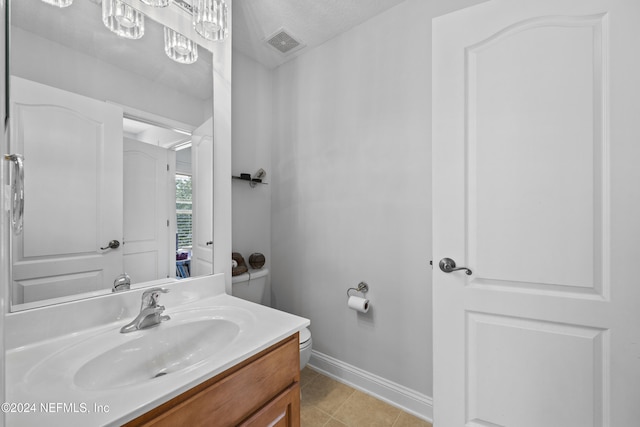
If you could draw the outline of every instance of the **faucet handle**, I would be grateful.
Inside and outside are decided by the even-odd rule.
[[[114,281],[113,284],[112,292],[116,292],[124,290],[128,290],[130,289],[131,279],[129,275],[125,272],[117,277]]]
[[[168,293],[170,289],[162,288],[154,288],[143,291],[142,298],[141,309],[148,307],[155,307],[157,306],[160,293]]]

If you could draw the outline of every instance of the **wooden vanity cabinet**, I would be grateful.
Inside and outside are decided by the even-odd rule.
[[[144,414],[126,424],[127,427],[140,426],[168,427],[183,426],[194,427],[198,426],[217,427],[237,426],[250,427],[279,426],[300,427],[299,347],[298,332],[267,349]]]

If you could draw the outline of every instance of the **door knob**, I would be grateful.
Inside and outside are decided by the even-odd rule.
[[[463,270],[465,270],[466,275],[471,275],[472,271],[468,268],[464,267],[456,267],[456,264],[454,260],[450,258],[443,258],[439,263],[440,270],[446,273],[450,273],[454,271]]]
[[[111,240],[106,247],[102,247],[99,249],[103,250],[110,249],[115,249],[119,247],[120,246],[120,242],[117,240]]]

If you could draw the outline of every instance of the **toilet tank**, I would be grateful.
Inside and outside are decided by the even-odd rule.
[[[265,292],[267,279],[269,273],[267,268],[261,269],[249,269],[249,271],[240,275],[232,277],[232,295],[236,297],[251,301],[256,303],[261,304]]]

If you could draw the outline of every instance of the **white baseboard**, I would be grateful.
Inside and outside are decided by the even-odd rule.
[[[312,349],[311,357],[308,364],[311,368],[336,380],[377,398],[419,418],[432,422],[433,416],[433,403],[432,398],[408,388],[363,370]]]

